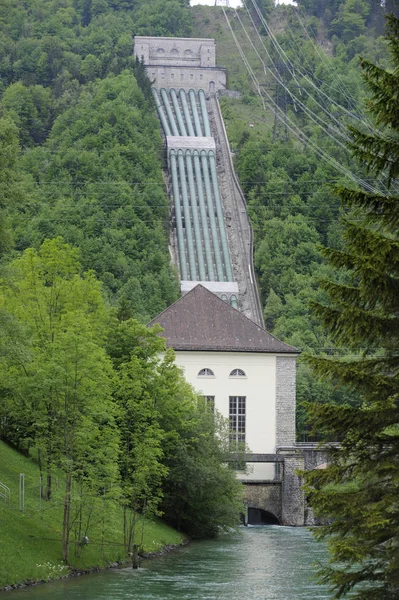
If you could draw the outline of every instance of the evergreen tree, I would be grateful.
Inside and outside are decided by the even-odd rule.
[[[376,175],[385,176],[389,191],[385,194],[373,194],[347,189],[339,190],[343,204],[352,211],[344,224],[344,250],[328,249],[324,251],[331,264],[346,276],[347,283],[325,282],[324,287],[329,292],[330,304],[314,304],[314,310],[339,343],[351,348],[353,354],[347,359],[309,358],[311,363],[319,374],[359,393],[364,401],[361,407],[319,405],[312,409],[314,428],[342,440],[340,447],[333,450],[331,463],[326,470],[317,470],[305,474],[307,492],[314,509],[328,522],[316,531],[316,537],[327,540],[331,555],[329,566],[321,570],[324,580],[330,583],[337,599],[353,589],[353,599],[391,600],[399,598],[399,350],[399,198],[395,181],[399,173],[399,106],[397,100],[399,85],[399,19],[389,16],[387,34],[394,69],[388,72],[367,61],[361,61],[366,83],[371,92],[370,108],[379,128],[377,134],[352,130],[353,152]]]

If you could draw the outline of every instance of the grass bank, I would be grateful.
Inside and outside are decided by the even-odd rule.
[[[40,476],[38,467],[35,462],[23,456],[4,443],[0,441],[0,482],[10,488],[11,496],[8,504],[0,497],[0,590],[7,586],[32,581],[49,581],[68,574],[69,569],[63,565],[61,552],[62,502],[62,480],[54,482],[54,498],[48,503],[40,499]],[[72,569],[82,570],[105,567],[113,563],[127,559],[123,545],[123,515],[121,510],[107,507],[104,513],[91,514],[88,535],[90,544],[80,547],[71,546],[70,563]],[[143,550],[147,553],[160,551],[164,546],[182,543],[185,537],[161,522],[145,520],[144,527]],[[19,486],[20,472],[25,476],[24,511],[20,510],[20,499]]]

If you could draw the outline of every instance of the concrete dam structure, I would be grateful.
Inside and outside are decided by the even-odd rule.
[[[219,91],[226,89],[226,70],[216,66],[215,40],[192,38],[157,38],[136,36],[134,53],[144,64],[151,80],[167,158],[167,176],[171,217],[170,249],[172,260],[179,273],[182,298],[151,321],[162,324],[167,345],[175,349],[177,364],[183,368],[186,377],[208,403],[216,407],[230,422],[230,440],[244,440],[250,449],[246,461],[253,474],[239,474],[244,485],[248,522],[274,522],[298,526],[314,522],[311,512],[307,508],[297,469],[314,468],[327,461],[325,452],[314,446],[295,443],[295,360],[299,351],[276,339],[264,329],[263,316],[254,272],[252,232],[247,214],[245,200],[234,171],[230,149],[218,99]]]

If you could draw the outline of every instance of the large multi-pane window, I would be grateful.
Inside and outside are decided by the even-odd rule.
[[[229,396],[229,414],[230,436],[230,442],[245,443],[246,414],[246,396]]]

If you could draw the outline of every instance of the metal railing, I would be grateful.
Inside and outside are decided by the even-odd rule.
[[[10,502],[10,488],[4,484],[0,482],[0,499],[9,504]]]

